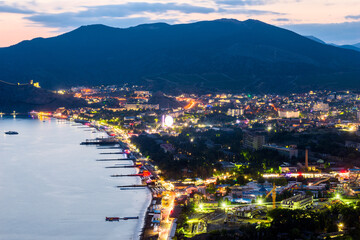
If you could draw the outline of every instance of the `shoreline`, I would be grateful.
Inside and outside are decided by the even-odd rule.
[[[147,229],[150,227],[151,222],[149,216],[150,208],[152,204],[153,198],[152,193],[149,187],[147,185],[147,188],[150,193],[150,201],[145,211],[144,217],[142,221],[142,225],[139,237],[140,240],[145,240],[146,238],[145,234]]]
[[[149,211],[152,204],[153,199],[153,195],[150,187],[146,185],[146,189],[143,194],[140,191],[140,198],[145,198],[146,200],[142,205],[139,212],[139,220],[136,224],[133,232],[130,239],[145,239],[146,235],[146,231],[150,228],[151,218],[149,220]],[[70,126],[85,126],[85,123],[80,123],[70,119],[61,119],[50,117],[48,118],[57,121],[62,121],[66,124]],[[105,138],[106,135],[110,137],[109,132],[103,129],[96,127],[95,124],[87,127],[90,129],[92,129],[98,133],[103,133]],[[38,121],[33,118],[28,116],[22,115],[17,115],[18,120],[23,120]],[[119,148],[127,147],[126,143],[120,140],[120,134],[117,134],[119,144]],[[11,116],[2,116],[0,120],[11,120],[15,117]],[[136,182],[143,183],[141,177],[137,177]],[[137,168],[135,173],[139,173]]]
[[[133,234],[140,240],[144,240],[147,239],[146,232],[147,230],[151,228],[150,223],[151,225],[151,218],[149,214],[153,199],[153,195],[150,187],[146,186],[147,191],[149,191],[150,199],[148,204],[146,204],[146,208],[144,208],[144,217],[143,217],[141,222],[138,223],[136,228],[137,232]],[[119,148],[124,148],[128,145],[119,139]],[[99,132],[103,131],[102,130],[94,126],[91,127],[93,127]],[[144,183],[140,176],[138,179],[140,183]],[[108,131],[105,131],[110,138],[111,136]],[[68,120],[66,121],[73,122],[75,121]],[[117,133],[117,137],[119,138],[120,137]],[[136,172],[140,171],[137,168]],[[80,124],[84,125],[83,123]]]
[[[19,131],[19,136],[15,137],[2,136],[6,141],[1,142],[10,145],[11,149],[16,149],[16,142],[35,138],[33,136],[37,137],[41,140],[32,142],[32,146],[36,146],[38,142],[42,144],[40,148],[34,147],[30,148],[35,152],[30,152],[23,155],[30,154],[34,158],[34,164],[31,163],[21,155],[17,156],[17,151],[9,151],[9,155],[3,156],[16,156],[19,158],[15,163],[23,161],[24,165],[28,164],[34,166],[32,169],[38,170],[38,165],[43,169],[49,169],[40,174],[45,178],[39,178],[31,171],[30,175],[22,174],[20,176],[25,176],[31,180],[38,181],[34,186],[44,186],[41,199],[59,199],[54,192],[64,191],[64,196],[71,206],[61,203],[59,208],[47,208],[47,203],[53,203],[58,200],[47,201],[43,208],[49,213],[49,229],[52,229],[55,223],[60,222],[58,229],[60,237],[67,232],[68,227],[73,224],[81,227],[74,230],[74,234],[80,234],[86,236],[90,239],[97,238],[97,236],[117,236],[126,235],[125,239],[138,239],[144,224],[144,216],[146,216],[148,206],[151,201],[150,192],[144,189],[133,191],[125,192],[111,186],[118,181],[108,181],[108,170],[105,170],[101,167],[109,164],[99,164],[92,160],[101,152],[94,147],[84,147],[79,145],[80,141],[86,138],[94,138],[100,136],[106,136],[104,131],[89,131],[85,128],[72,125],[72,121],[59,121],[54,118],[45,122],[40,120],[35,120],[29,117],[13,120],[12,117],[3,119],[2,124],[4,129]],[[112,214],[126,216],[140,216],[140,220],[123,222],[119,225],[107,223],[104,220],[105,216],[112,216]],[[26,234],[37,236],[41,238],[46,235],[45,230],[26,230],[26,225],[24,229]],[[78,199],[85,197],[90,200],[90,196],[97,196],[86,205],[92,207],[87,209],[83,203],[79,203]],[[44,221],[39,211],[35,214],[29,211],[33,216],[33,223]],[[64,212],[53,211],[59,214],[53,215],[52,209],[61,209],[63,205],[65,210],[70,206],[74,211],[68,213]],[[122,179],[123,184],[140,182],[140,178]],[[78,181],[69,183],[66,173],[70,172],[69,179],[81,179]],[[51,157],[43,158],[37,157],[40,151]],[[11,234],[14,232],[3,228],[2,234]],[[33,196],[28,193],[23,199],[33,199],[29,197],[39,197],[40,195]],[[30,216],[26,211],[21,214],[25,220]],[[47,182],[55,182],[56,186],[50,185],[46,185]],[[79,172],[79,169],[86,169],[90,171]],[[64,151],[60,150],[62,146],[61,144],[59,148],[59,143],[64,145]],[[59,152],[64,153],[64,158],[59,154],[55,154]],[[88,223],[91,229],[85,230]],[[53,165],[66,167],[54,168]],[[14,169],[15,173],[21,172],[22,168],[18,171]],[[131,206],[134,210],[129,207],[124,208],[121,206]],[[69,149],[76,149],[75,153],[71,150],[67,151]],[[133,173],[133,169],[125,171]],[[31,206],[31,200],[26,204]],[[106,201],[111,201],[111,204],[107,204]],[[79,188],[83,190],[78,194]],[[67,222],[60,221],[65,218]],[[88,189],[90,183],[92,188]],[[5,154],[8,151],[1,151]],[[81,221],[86,218],[88,221]],[[53,155],[58,157],[53,159]],[[130,166],[130,161],[126,163]],[[10,199],[4,195],[5,199]],[[60,215],[60,220],[56,218]],[[72,233],[68,236],[72,237]]]
[[[150,196],[150,200],[148,204],[144,204],[144,205],[148,206],[143,209],[144,213],[144,218],[143,216],[142,221],[137,224],[136,228],[136,232],[134,232],[134,237],[135,235],[137,239],[142,240],[146,239],[146,238],[145,234],[147,229],[150,228],[151,220],[148,215],[149,211],[150,208],[152,204],[153,198],[152,192],[149,186],[145,187],[149,192]],[[109,132],[96,126],[90,125],[89,127],[96,129],[97,132],[105,132],[109,137],[113,137],[109,134]],[[127,147],[127,144],[120,140],[118,140],[119,148],[123,148]],[[70,123],[77,123],[82,125],[86,125],[83,123],[68,119],[64,119]],[[144,181],[139,176],[138,179],[141,184]],[[117,133],[117,138],[121,137]],[[136,169],[136,173],[138,173],[139,169]],[[60,119],[54,118],[58,120]]]

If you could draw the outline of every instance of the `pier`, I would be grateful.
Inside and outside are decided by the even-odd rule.
[[[114,174],[116,175],[110,175],[110,177],[131,177],[142,176],[139,174],[132,174],[118,175]]]
[[[126,154],[123,152],[109,152],[107,153],[101,153],[99,154],[105,155],[118,154]]]
[[[133,159],[125,158],[127,159],[123,158],[124,159],[118,158],[120,159],[98,159],[95,161],[135,161]]]
[[[97,149],[104,149],[102,150],[111,149],[121,149],[120,145],[119,147],[97,147]]]
[[[136,157],[131,153],[127,145],[118,139],[113,137],[105,138],[88,139],[84,142],[81,143],[81,145],[97,145],[97,149],[104,150],[105,152],[98,153],[104,157],[108,157],[111,155],[115,158],[105,158],[96,159],[96,161],[103,162],[109,162],[132,161],[122,164],[113,164],[113,166],[105,166],[105,168],[111,169],[132,168],[139,169],[138,173],[132,174],[118,174],[110,175],[110,177],[139,177],[143,180],[148,178],[151,174],[148,170],[144,169],[143,163],[138,161]],[[120,190],[136,190],[148,188],[147,184],[132,184],[134,185],[129,185],[115,186]],[[139,219],[139,215],[135,217],[106,217],[104,221],[111,222],[118,222],[122,220],[126,220]],[[112,133],[106,132],[111,136],[113,136]],[[118,154],[128,154],[124,156]],[[116,149],[113,152],[110,149]],[[90,129],[86,130],[87,131],[92,130]],[[84,127],[78,127],[81,128],[86,128]],[[117,159],[116,157],[121,157]]]
[[[113,222],[113,221],[128,220],[135,219],[139,219],[139,216],[135,216],[137,217],[107,217],[106,216],[105,221]]]
[[[147,185],[146,184],[143,184],[139,185],[130,185],[116,186],[118,188],[140,188],[147,187]]]
[[[112,177],[123,177],[136,176],[145,177],[149,177],[151,174],[149,171],[145,170],[142,172],[137,174],[133,174],[119,175],[109,175]]]
[[[118,144],[118,141],[114,140],[110,140],[106,139],[103,140],[99,139],[88,139],[84,142],[79,143],[82,145],[114,145]]]
[[[125,165],[123,166],[114,166],[104,167],[107,168],[139,168],[142,166],[140,165]]]

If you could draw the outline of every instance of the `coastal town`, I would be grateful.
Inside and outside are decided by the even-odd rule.
[[[0,0],[0,198],[0,240],[360,240],[360,0],[86,0]]]
[[[88,139],[80,144],[100,146],[105,149],[117,149],[127,158],[114,160],[130,160],[134,164],[122,167],[136,168],[136,173],[131,176],[142,178],[140,185],[117,186],[121,191],[147,187],[153,196],[146,213],[141,239],[217,239],[221,238],[240,239],[346,239],[359,235],[360,153],[360,93],[348,91],[314,91],[284,95],[237,94],[223,93],[204,94],[184,93],[179,95],[159,92],[154,93],[140,86],[125,85],[121,86],[79,87],[57,91],[61,95],[72,95],[87,102],[86,106],[75,108],[60,108],[52,112],[30,112],[31,117],[43,120],[51,117],[69,120],[107,133],[108,138]],[[106,221],[120,221],[119,217],[106,215]],[[17,112],[0,114],[11,114],[16,118]],[[327,215],[333,216],[330,220]]]

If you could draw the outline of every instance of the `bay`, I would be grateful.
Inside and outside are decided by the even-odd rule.
[[[150,201],[150,194],[147,189],[125,190],[119,190],[114,186],[121,185],[139,184],[141,180],[137,177],[110,178],[111,174],[130,174],[135,173],[136,169],[128,168],[120,168],[108,169],[104,167],[113,165],[117,162],[99,162],[95,159],[120,157],[122,155],[100,155],[101,152],[118,151],[114,149],[108,150],[98,149],[94,146],[79,145],[84,140],[104,136],[104,133],[90,131],[82,126],[76,126],[72,123],[52,119],[44,121],[29,119],[2,119],[0,121],[0,239],[13,240],[50,240],[67,239],[71,240],[112,239],[138,239],[143,223],[142,223],[146,209]],[[139,220],[132,220],[116,222],[105,222],[105,218],[111,216],[127,217],[132,216],[139,216]],[[20,135],[5,135],[4,132],[10,130],[17,131]],[[131,163],[122,161],[122,164]]]

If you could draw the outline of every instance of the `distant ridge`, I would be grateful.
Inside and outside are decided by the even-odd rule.
[[[77,99],[71,96],[65,95],[59,95],[47,90],[35,87],[30,84],[19,84],[8,83],[4,81],[0,80],[0,112],[4,112],[9,113],[14,111],[22,113],[27,113],[33,110],[49,111],[61,107],[78,107],[87,105],[85,101],[80,99]]]
[[[327,43],[318,38],[314,36],[304,36],[310,39],[319,43],[326,44],[327,44]]]
[[[329,43],[328,45],[337,47],[345,49],[353,50],[358,51],[360,52],[360,42],[359,44],[349,45],[340,45]],[[319,43],[326,44],[327,44],[327,43],[318,38],[314,36],[304,36],[310,39]]]
[[[352,50],[343,49],[316,42],[293,32],[252,19],[241,21],[233,19],[220,19],[218,20],[172,25],[163,23],[145,24],[124,29],[98,25],[83,26],[70,32],[51,38],[37,38],[30,41],[25,41],[10,47],[0,49],[0,79],[13,83],[27,81],[32,78],[46,88],[60,88],[81,85],[120,84],[127,82],[149,86],[152,90],[171,91],[222,90],[264,92],[288,92],[327,88],[333,89],[352,88],[360,88],[360,53]]]
[[[360,52],[360,48],[357,47],[353,45],[342,45],[338,47],[340,47],[346,49],[354,50]]]

